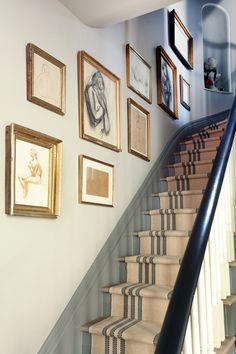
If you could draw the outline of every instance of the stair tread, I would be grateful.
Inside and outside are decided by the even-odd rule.
[[[130,295],[144,297],[153,298],[166,299],[170,299],[173,289],[173,287],[169,286],[161,286],[149,284],[141,283],[119,283],[121,284],[116,284],[104,287],[102,290],[111,294],[124,295]]]
[[[168,166],[169,168],[182,167],[194,166],[198,165],[209,164],[213,164],[214,160],[215,159],[210,159],[208,160],[192,161],[184,162],[180,162],[173,164],[169,164]]]
[[[195,190],[179,191],[175,191],[155,193],[152,194],[153,197],[157,197],[180,196],[195,195],[204,194],[205,190],[203,189],[198,189],[200,190]]]
[[[192,139],[190,138],[189,140],[185,140],[181,142],[180,141],[180,145],[184,145],[193,143],[194,142],[202,142],[203,140],[206,141],[220,141],[221,139],[221,137],[208,137],[204,139],[202,139],[202,138],[198,136],[196,139]]]
[[[162,182],[163,180],[168,181],[180,180],[189,179],[194,179],[205,178],[209,178],[210,174],[211,173],[200,173],[202,174],[197,174],[181,175],[169,176],[161,178]]]
[[[232,261],[234,262],[230,262],[230,265],[229,263],[230,267],[236,267],[236,261]]]
[[[172,214],[191,214],[199,212],[197,208],[177,208],[175,209],[155,209],[149,210],[144,213],[147,215],[155,215]]]
[[[182,155],[190,153],[194,153],[201,152],[199,153],[204,152],[208,152],[215,151],[218,149],[215,147],[211,148],[206,148],[194,149],[184,150],[186,151],[175,152],[174,155]]]
[[[131,319],[120,317],[111,316],[104,319],[89,327],[89,333],[97,335],[104,335],[127,340],[134,340],[141,343],[152,344],[156,344],[157,342],[161,327],[161,326],[156,323],[147,321]]]
[[[227,337],[223,343],[222,341],[222,344],[220,348],[219,349],[215,349],[215,353],[218,354],[228,354],[228,352],[235,344],[235,337],[228,337],[228,339]]]
[[[182,260],[182,257],[178,256],[162,255],[155,255],[157,254],[152,255],[148,254],[150,255],[138,255],[124,256],[123,258],[126,263],[136,263],[155,264],[179,264],[177,265],[181,264]]]
[[[234,304],[235,302],[236,304],[236,294],[234,294],[229,296],[225,299],[223,299],[223,304],[227,306],[230,306]]]
[[[147,231],[142,231],[137,233],[137,236],[140,237],[156,237],[160,236],[167,237],[179,237],[177,236],[189,237],[191,233],[191,231],[172,230],[158,230],[160,231],[152,230],[145,230]]]

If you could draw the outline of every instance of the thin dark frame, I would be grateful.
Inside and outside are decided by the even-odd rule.
[[[177,14],[175,10],[172,10],[169,14],[169,33],[170,45],[172,49],[178,57],[183,64],[184,64],[186,68],[192,70],[193,68],[193,38],[191,34],[183,23],[180,18]],[[175,41],[175,23],[178,23],[179,26],[187,38],[188,46],[188,58],[186,59],[179,50],[176,46]]]
[[[189,112],[191,109],[191,103],[190,88],[190,84],[184,79],[182,75],[179,76],[180,84],[180,102],[184,108],[188,110]],[[183,85],[184,83],[187,84],[188,88],[188,92],[190,105],[189,105],[184,101],[183,96]]]

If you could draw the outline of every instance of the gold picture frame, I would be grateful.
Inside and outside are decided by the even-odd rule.
[[[140,105],[132,99],[130,97],[127,101],[128,119],[128,151],[133,154],[147,161],[150,161],[150,113]]]
[[[173,119],[178,119],[178,104],[177,83],[177,69],[175,65],[171,59],[162,47],[158,46],[156,50],[157,68],[157,102]]]
[[[190,84],[184,79],[182,75],[179,76],[180,84],[180,102],[185,109],[189,111],[191,110],[191,105],[190,88]]]
[[[84,51],[80,51],[78,54],[78,75],[79,97],[79,117],[80,137],[118,152],[122,150],[121,143],[120,105],[120,79],[101,64]]]
[[[185,66],[187,68],[192,70],[193,68],[193,38],[190,33],[177,14],[175,10],[172,10],[169,14],[170,45],[173,50],[178,57]]]
[[[44,134],[21,126],[16,124],[12,124],[6,127],[6,159],[5,182],[5,214],[12,215],[32,216],[54,218],[60,215],[61,168],[62,148],[62,141]]]
[[[152,82],[151,67],[141,55],[134,49],[128,43],[126,46],[126,72],[127,86],[133,91],[149,103],[152,103]]]
[[[98,205],[112,207],[114,206],[114,165],[109,164],[105,162],[84,155],[80,155],[79,158],[79,202],[82,203]]]
[[[66,85],[66,66],[61,62],[32,43],[28,43],[26,49],[27,78],[27,99],[32,102],[54,112],[60,115],[64,115],[65,111],[66,101],[65,97]]]

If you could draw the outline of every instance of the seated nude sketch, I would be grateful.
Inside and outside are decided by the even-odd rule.
[[[28,165],[29,173],[27,176],[19,176],[18,178],[23,190],[23,198],[25,198],[28,196],[29,188],[29,184],[41,184],[42,174],[42,168],[38,160],[37,154],[36,150],[32,148],[31,150],[30,148],[30,156],[31,158]]]
[[[161,74],[162,90],[162,94],[164,103],[170,108],[172,95],[172,91],[170,79],[168,71],[167,64],[164,60],[162,60],[161,69]]]
[[[91,127],[96,127],[100,125],[101,129],[100,131],[101,135],[106,134],[104,135],[109,135],[111,127],[110,122],[107,105],[107,101],[105,93],[105,84],[101,72],[96,71],[91,77],[86,85],[84,95],[85,93],[85,99],[89,120]]]

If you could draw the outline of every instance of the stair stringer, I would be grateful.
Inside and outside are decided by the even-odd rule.
[[[88,354],[90,351],[90,335],[79,331],[82,324],[100,316],[108,314],[110,307],[109,295],[101,293],[100,289],[105,285],[125,281],[125,272],[121,269],[126,265],[122,265],[115,259],[122,254],[137,254],[139,244],[137,238],[127,237],[129,233],[139,230],[144,230],[148,228],[147,219],[143,213],[144,210],[152,209],[158,207],[155,203],[156,198],[152,198],[152,192],[159,193],[165,190],[165,182],[160,181],[160,178],[166,174],[166,167],[178,144],[188,136],[192,135],[207,126],[218,122],[224,119],[228,114],[229,110],[188,123],[184,125],[173,135],[160,155],[139,189],[126,209],[82,281],[69,302],[49,335],[37,354]]]

